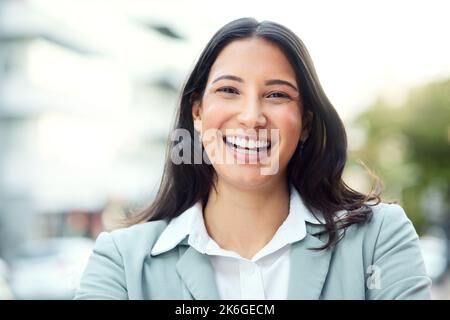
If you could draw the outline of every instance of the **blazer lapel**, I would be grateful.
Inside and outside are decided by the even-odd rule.
[[[291,300],[297,299],[301,300],[314,300],[319,299],[327,276],[332,256],[333,248],[319,251],[309,250],[309,248],[316,248],[326,244],[313,233],[316,226],[307,224],[307,233],[304,239],[292,244],[290,256],[290,278],[287,298]],[[179,245],[180,257],[176,265],[176,269],[182,281],[194,299],[199,300],[219,300],[220,298],[215,280],[214,270],[207,255],[200,253],[185,242]]]
[[[184,252],[177,263],[176,269],[181,279],[195,300],[206,300],[212,299],[216,300],[220,299],[215,280],[214,271],[209,259],[207,255],[199,253],[197,250],[188,245]],[[187,246],[179,246],[185,248]]]
[[[319,299],[328,273],[333,249],[322,250],[320,251],[309,250],[309,248],[315,248],[325,245],[322,241],[314,235],[307,233],[304,239],[292,244],[290,260],[290,278],[288,292],[288,299],[316,300]]]

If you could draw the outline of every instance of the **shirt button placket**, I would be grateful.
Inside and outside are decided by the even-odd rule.
[[[257,265],[250,261],[240,261],[240,265],[241,299],[265,299],[264,288],[262,280],[261,274]]]

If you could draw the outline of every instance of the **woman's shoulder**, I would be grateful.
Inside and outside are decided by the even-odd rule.
[[[372,216],[370,222],[377,225],[382,224],[387,220],[389,222],[402,221],[406,221],[406,220],[410,221],[404,209],[401,205],[396,203],[391,203],[381,202],[374,205],[368,204],[372,211]]]
[[[359,228],[362,236],[363,242],[363,253],[366,271],[371,281],[375,281],[375,285],[371,282],[366,293],[369,299],[429,299],[431,280],[427,274],[420,247],[419,238],[412,222],[403,208],[398,204],[380,203],[372,207],[373,213],[371,219],[364,225]]]
[[[108,232],[104,231],[99,234],[96,241],[96,247],[108,247],[116,250],[123,255],[126,255],[131,252],[135,253],[144,252],[150,252],[154,244],[167,225],[166,220],[157,220],[137,224]]]
[[[133,275],[138,274],[138,269],[142,267],[142,262],[149,254],[154,243],[167,224],[162,220],[143,223],[124,228],[119,229],[109,232],[104,231],[99,234],[96,240],[94,248],[77,289],[75,299],[129,299],[129,294],[126,289],[131,285],[127,282],[128,275]]]
[[[411,243],[417,243],[419,237],[412,222],[401,205],[394,203],[380,203],[370,206],[372,213],[370,219],[364,224],[353,225],[346,233],[354,235],[347,238],[352,239],[359,238],[363,243],[364,248],[372,253],[374,256],[381,255],[385,252]]]
[[[415,231],[414,227],[410,219],[402,206],[396,203],[386,203],[382,202],[375,205],[369,206],[372,210],[372,214],[367,224],[368,229],[372,230],[379,236],[381,232],[386,233],[390,233],[398,231],[399,228],[403,228],[406,226],[408,226],[409,231],[413,230]]]

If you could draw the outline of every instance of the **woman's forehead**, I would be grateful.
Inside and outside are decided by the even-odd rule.
[[[216,59],[210,71],[210,79],[211,81],[217,77],[226,74],[231,74],[239,77],[243,79],[257,77],[268,78],[288,78],[295,82],[295,72],[283,51],[276,45],[262,38],[257,37],[236,40],[225,46]]]

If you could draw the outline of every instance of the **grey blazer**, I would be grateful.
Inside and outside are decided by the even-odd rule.
[[[370,222],[362,225],[353,225],[347,229],[343,238],[336,246],[325,251],[314,251],[307,249],[318,247],[324,244],[325,236],[319,234],[323,229],[323,225],[306,222],[307,234],[305,238],[292,244],[290,263],[290,282],[288,290],[288,299],[429,299],[431,283],[425,269],[416,231],[402,208],[398,205],[381,203],[373,207],[374,213]],[[82,277],[74,299],[219,299],[212,266],[207,256],[200,253],[188,245],[187,237],[171,250],[154,256],[150,254],[151,250],[159,236],[167,225],[166,221],[153,221],[114,231],[110,233],[103,232],[98,237],[92,254]]]

